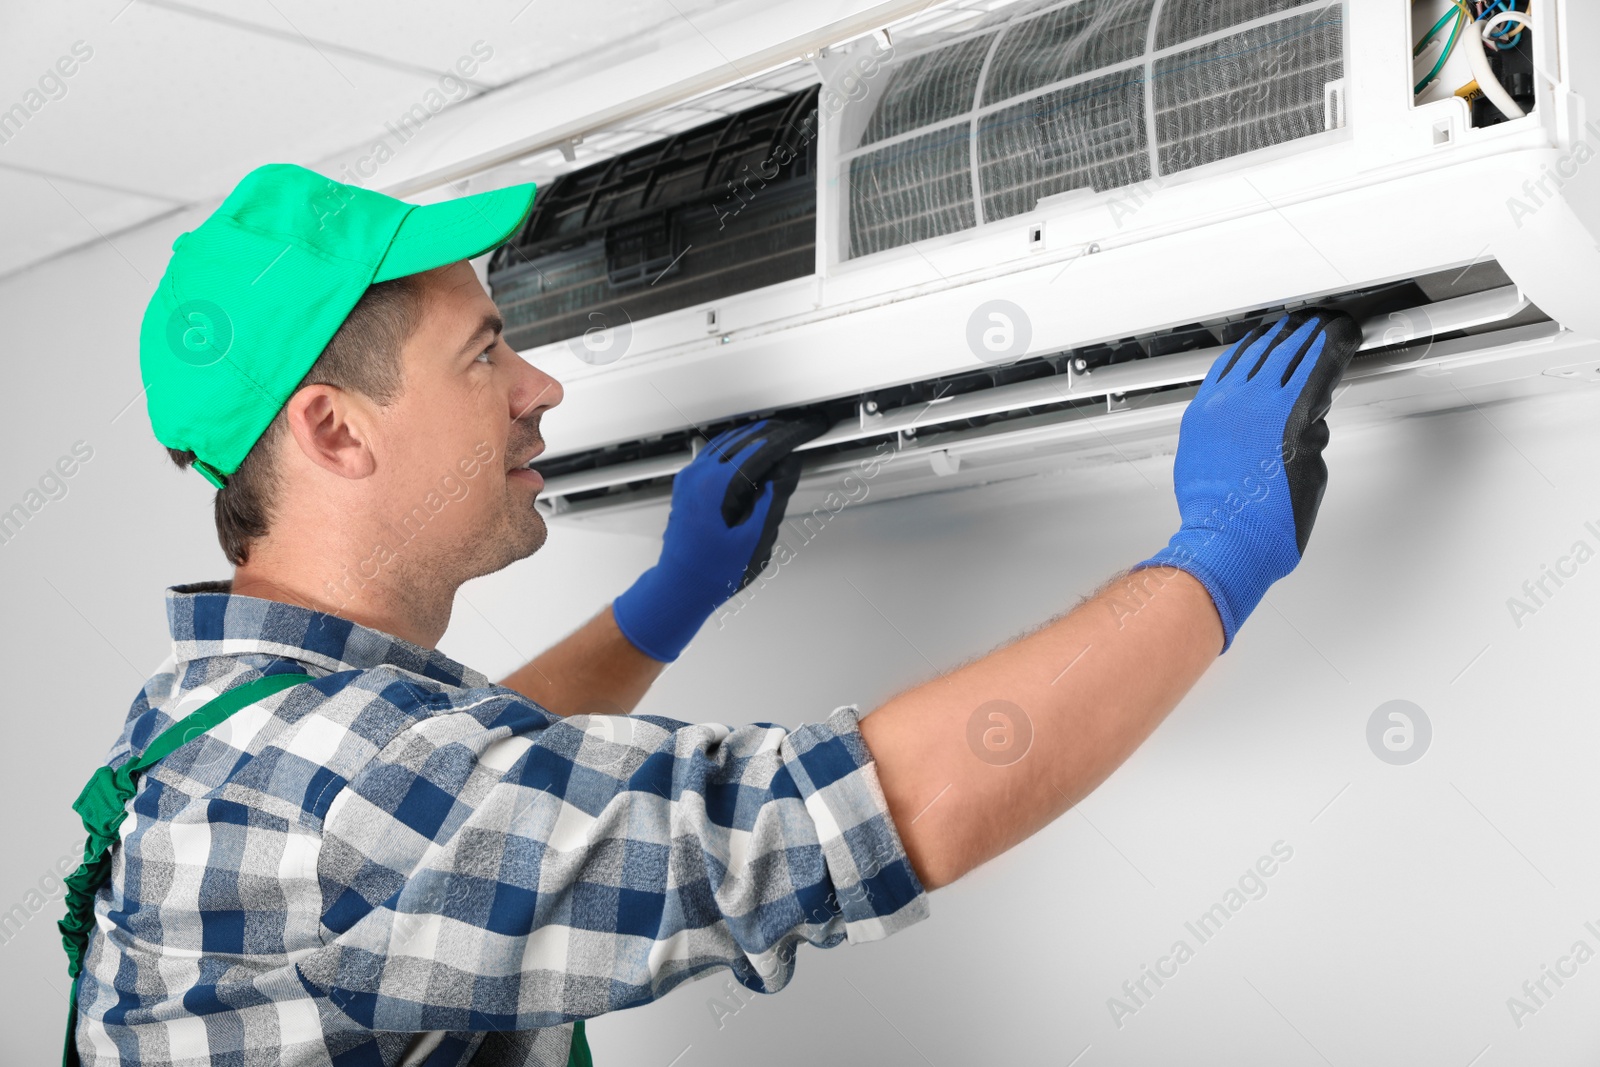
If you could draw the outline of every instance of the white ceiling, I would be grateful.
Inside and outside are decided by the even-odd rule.
[[[567,66],[589,69],[672,26],[679,33],[716,0],[606,0],[602,18],[593,5],[549,0],[459,0],[447,8],[425,0],[335,5],[309,0],[80,0],[67,4],[30,4],[9,0],[0,5],[0,116],[29,114],[0,131],[0,276],[190,205],[219,201],[243,174],[266,161],[316,163],[393,135],[388,129],[416,105],[443,100],[447,109],[492,89]],[[439,80],[476,46],[489,54],[464,87]],[[74,73],[60,78],[58,61]]]

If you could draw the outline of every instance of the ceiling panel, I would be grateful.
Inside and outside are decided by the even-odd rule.
[[[0,251],[0,277],[67,249],[95,241],[175,209],[175,203],[71,181],[21,172],[0,165]]]
[[[56,99],[41,98],[21,129],[0,146],[0,161],[152,196],[199,201],[225,194],[244,172],[266,161],[312,161],[366,138],[378,138],[436,89],[432,77],[184,15],[138,0],[122,9],[90,0],[69,12],[66,4],[26,13],[35,25],[12,37],[0,58],[3,69],[47,72],[81,40],[80,53],[88,52]],[[30,79],[0,80],[0,109],[26,99]],[[424,108],[416,124],[433,116]]]
[[[471,56],[474,43],[491,54],[472,75],[481,86],[498,86],[616,45],[631,38],[649,35],[662,24],[679,22],[717,5],[715,0],[606,0],[601,18],[595,5],[557,0],[468,0],[451,4],[444,20],[437,0],[396,0],[383,4],[381,17],[374,17],[374,5],[329,4],[322,0],[141,0],[172,10],[186,9],[245,23],[272,33],[287,34],[379,56],[436,74],[450,70],[459,59]]]

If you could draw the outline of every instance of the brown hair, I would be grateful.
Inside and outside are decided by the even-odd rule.
[[[372,285],[367,289],[295,389],[314,384],[325,384],[364,395],[380,405],[388,405],[400,394],[403,382],[402,347],[418,324],[422,309],[422,290],[414,277],[408,276]],[[279,479],[271,461],[277,442],[287,431],[285,414],[281,409],[214,498],[214,516],[219,542],[228,560],[237,567],[247,562],[251,544],[268,533]],[[190,450],[166,449],[179,468],[188,468],[197,456]]]

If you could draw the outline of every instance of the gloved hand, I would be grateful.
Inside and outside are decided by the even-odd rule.
[[[801,464],[793,449],[827,430],[824,420],[786,421],[764,419],[726,431],[711,440],[676,476],[660,560],[613,603],[613,617],[625,637],[644,654],[666,663],[675,660],[704,622],[721,605],[755,578],[769,561],[786,505],[798,483]]]
[[[1258,604],[1272,583],[1290,573],[1301,559],[1326,487],[1327,471],[1322,455],[1330,434],[1324,418],[1335,389],[1362,340],[1360,326],[1347,314],[1311,308],[1255,329],[1216,360],[1184,414],[1173,472],[1182,524],[1165,549],[1135,567],[1173,566],[1192,574],[1208,590],[1222,619],[1226,652],[1240,626]]]

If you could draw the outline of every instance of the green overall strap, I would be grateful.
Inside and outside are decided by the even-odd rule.
[[[593,1067],[593,1062],[586,1038],[585,1027],[585,1020],[575,1020],[567,1067]]]
[[[72,983],[62,1067],[78,1067],[75,1034],[77,1018],[78,983],[89,932],[94,923],[94,896],[110,877],[111,851],[119,839],[118,831],[127,814],[126,806],[136,793],[140,776],[150,767],[182,745],[208,731],[244,707],[312,677],[302,673],[281,673],[265,676],[228,690],[167,728],[150,743],[141,755],[114,768],[103,766],[97,769],[73,805],[88,834],[81,866],[65,879],[67,914],[58,924],[69,960],[68,973]]]

